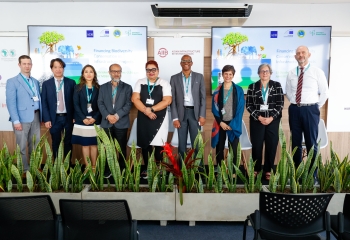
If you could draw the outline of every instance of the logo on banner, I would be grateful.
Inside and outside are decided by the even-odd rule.
[[[271,31],[270,34],[270,38],[277,38],[278,36],[278,31]]]
[[[134,32],[130,30],[126,30],[128,31],[125,31],[125,34],[129,36],[136,36],[134,35],[139,36],[143,34],[140,32]]]
[[[165,48],[160,48],[158,51],[158,55],[162,58],[166,57],[168,54],[168,50]]]
[[[1,49],[0,53],[1,57],[1,60],[6,61],[14,61],[16,60],[15,56],[16,58],[16,50],[14,49],[9,49],[11,50],[5,49]]]
[[[284,33],[284,37],[293,37],[293,30],[291,29],[289,30],[288,30]]]
[[[311,36],[324,36],[327,34],[324,32],[320,32],[313,30],[314,31],[310,31]]]
[[[6,49],[2,49],[1,52],[1,56],[4,57],[8,57],[9,55],[9,51]]]
[[[115,29],[113,33],[114,37],[118,38],[121,37],[121,31],[119,29]]]
[[[299,30],[297,33],[298,37],[301,38],[305,37],[305,31],[303,30]]]
[[[89,38],[93,38],[94,36],[94,31],[92,30],[86,30],[86,37]]]
[[[103,29],[100,33],[100,37],[109,37],[109,29]]]

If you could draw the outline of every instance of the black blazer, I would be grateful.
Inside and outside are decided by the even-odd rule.
[[[53,126],[55,124],[57,108],[57,97],[55,81],[53,77],[43,82],[42,89],[41,97],[42,103],[42,119],[44,123],[50,121]],[[74,88],[76,84],[74,80],[64,77],[63,82],[64,80],[64,95],[65,105],[67,113],[67,121],[73,123],[74,111],[73,96]]]
[[[80,90],[80,84],[79,84],[75,86],[73,100],[74,98],[74,102],[75,114],[74,113],[75,121],[79,124],[81,124],[88,114],[87,107],[88,102],[87,99],[86,87],[84,85]],[[100,111],[99,111],[97,102],[99,94],[99,89],[95,87],[94,88],[92,93],[91,102],[91,106],[93,111],[90,113],[93,119],[95,119],[95,123],[93,124],[100,125],[101,121],[101,116]]]
[[[267,102],[269,106],[267,111],[260,111],[260,105],[263,105],[264,103],[262,96],[261,86],[261,82],[260,80],[255,83],[250,84],[248,88],[246,100],[246,107],[249,112],[251,116],[250,117],[257,121],[258,121],[259,116],[266,117],[273,117],[273,119],[282,118],[282,111],[284,104],[284,97],[282,88],[280,83],[272,80],[269,81],[268,97]]]

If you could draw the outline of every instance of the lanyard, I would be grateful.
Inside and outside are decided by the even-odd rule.
[[[62,86],[63,88],[64,83],[63,79],[62,79],[60,84],[58,88],[56,86],[56,92],[57,94],[60,90],[61,92]]]
[[[114,96],[115,96],[117,92],[118,86],[116,86],[112,93],[112,98],[114,98]]]
[[[191,80],[191,76],[190,76],[187,78],[188,80],[186,84],[186,77],[184,76],[183,75],[184,79],[184,80],[186,88],[186,95],[188,95],[188,91],[190,82]]]
[[[34,84],[33,79],[32,82],[32,86],[30,86],[29,82],[30,78],[27,80],[21,73],[21,75],[25,82],[32,92],[34,97],[36,96],[36,93],[33,91],[36,90]]]
[[[148,87],[148,91],[150,98],[155,86],[158,79],[157,77],[156,82],[155,80],[153,87],[152,85],[152,89],[150,88],[150,84],[149,79],[147,79]]]
[[[233,82],[226,96],[225,98],[224,96],[223,104],[225,105],[232,91],[233,87]]]
[[[86,85],[86,89],[87,99],[88,103],[90,103],[92,97],[92,93],[94,88],[92,85],[92,90],[91,94],[87,93],[90,91],[88,91],[88,87]]]
[[[263,101],[265,102],[266,100],[266,94],[268,91],[268,84],[266,84],[266,88],[264,89],[263,83],[261,87]]]
[[[309,68],[310,67],[310,63],[307,67],[308,68],[305,68],[303,72],[305,73]],[[297,76],[299,76],[299,67],[297,67]]]

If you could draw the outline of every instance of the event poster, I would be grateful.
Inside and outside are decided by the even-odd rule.
[[[212,78],[211,80],[212,92],[216,89],[219,83],[223,81],[221,70],[224,65],[234,65],[236,72],[234,81],[246,91],[249,85],[259,80],[257,71],[260,64],[266,63],[271,65],[273,72],[271,79],[280,82],[285,93],[286,77],[289,71],[297,66],[295,58],[295,51],[298,46],[304,45],[309,48],[311,55],[309,62],[323,69],[328,80],[329,70],[330,47],[331,27],[316,27],[212,27]]]
[[[0,105],[1,103],[0,110],[0,131],[13,131],[12,125],[9,119],[9,114],[7,109],[6,100],[6,86],[7,80],[14,77],[19,74],[20,70],[18,64],[18,60],[19,56],[28,54],[28,50],[27,39],[26,37],[0,37]]]
[[[75,80],[78,84],[82,69],[87,64],[92,65],[96,70],[99,83],[102,84],[110,80],[108,69],[111,64],[116,63],[122,65],[122,75],[121,80],[129,84],[133,87],[138,79],[145,77],[145,73],[144,66],[147,61],[147,27],[92,27],[86,26],[82,27],[74,26],[28,26],[29,49],[33,64],[32,75],[40,81],[41,83],[51,77],[50,61],[55,58],[61,58],[66,64],[64,75]]]
[[[180,73],[182,70],[180,63],[183,55],[187,55],[191,56],[193,64],[191,70],[203,74],[204,72],[204,38],[162,38],[154,38],[154,58],[157,62],[159,66],[159,77],[164,79],[170,81],[171,76],[175,74]],[[173,123],[171,116],[170,107],[169,110],[169,133],[174,131]]]

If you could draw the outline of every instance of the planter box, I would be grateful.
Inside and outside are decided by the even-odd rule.
[[[194,227],[195,221],[244,221],[248,215],[252,213],[259,208],[259,193],[187,193],[183,193],[183,205],[180,205],[179,193],[176,191],[176,221],[190,221],[190,225]]]
[[[148,192],[91,192],[89,191],[91,187],[90,186],[82,191],[82,199],[106,200],[109,199],[123,199],[127,200],[133,219],[140,220],[161,220],[160,224],[164,227],[167,223],[167,220],[175,220],[175,190],[172,192],[154,192],[156,193]]]
[[[51,198],[53,202],[57,214],[60,214],[59,200],[62,199],[82,199],[81,196],[81,192],[79,193],[66,193],[64,192],[60,193],[56,193],[36,192],[32,192],[34,193],[26,192],[10,192],[12,193],[6,192],[1,192],[0,195],[0,197],[11,197],[30,196],[49,195]]]

